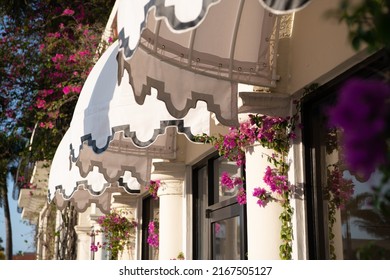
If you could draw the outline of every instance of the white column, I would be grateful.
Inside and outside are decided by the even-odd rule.
[[[91,226],[82,226],[78,225],[74,227],[77,235],[77,260],[90,260],[91,253],[90,249],[91,241],[91,237],[90,235],[92,228]]]
[[[99,226],[98,222],[97,222],[100,216],[104,215],[99,209],[94,202],[93,204],[92,202],[90,209],[90,213],[89,217],[91,224],[92,229],[91,232],[99,233],[95,235],[94,238],[95,245],[104,243],[104,238],[103,234],[98,232],[101,230],[100,224]],[[98,251],[94,252],[93,255],[93,259],[96,260],[103,260],[107,258],[106,255],[106,250],[102,248],[99,248]],[[92,251],[91,254],[92,256]]]
[[[252,260],[257,259],[280,259],[279,254],[279,247],[282,243],[280,237],[281,223],[278,216],[282,213],[282,208],[278,202],[270,202],[264,207],[260,207],[257,203],[257,198],[252,195],[255,188],[260,187],[270,191],[269,187],[263,181],[264,174],[267,166],[273,167],[270,162],[267,161],[267,155],[272,155],[273,151],[258,145],[257,145],[246,148],[246,177],[247,199],[247,222],[248,244],[248,259]]]
[[[183,194],[184,185],[185,165],[181,163],[156,162],[154,165],[155,169],[152,178],[156,180],[159,179],[161,182],[161,186],[158,191],[160,211],[159,212],[159,260],[169,260],[177,257],[180,252],[183,252],[183,233],[185,232],[183,229],[184,225],[183,218]]]

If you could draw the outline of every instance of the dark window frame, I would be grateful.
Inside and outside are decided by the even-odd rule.
[[[144,260],[150,260],[150,247],[148,243],[147,242],[149,221],[153,218],[154,220],[153,213],[154,206],[159,207],[159,201],[154,199],[152,196],[148,195],[148,196],[144,197],[142,201],[142,223],[141,228],[142,232],[141,239],[141,259]]]
[[[327,235],[327,228],[324,213],[326,211],[323,206],[323,196],[320,190],[322,182],[321,176],[322,168],[320,163],[320,159],[317,155],[320,148],[319,143],[319,134],[309,130],[315,127],[320,119],[318,108],[325,104],[330,105],[334,103],[337,97],[337,92],[345,81],[353,77],[368,78],[377,76],[380,71],[389,68],[390,56],[383,50],[377,52],[325,84],[319,87],[313,92],[302,99],[302,118],[303,126],[302,137],[304,149],[305,173],[305,196],[307,200],[306,207],[306,212],[308,235],[308,251],[309,259],[329,259],[329,254],[328,249],[329,247]]]
[[[223,219],[217,216],[223,212],[230,211],[230,216],[234,218],[233,214],[238,214],[242,225],[240,229],[240,235],[243,241],[240,243],[241,259],[247,259],[247,228],[246,205],[239,205],[235,197],[234,197],[215,203],[214,202],[219,194],[215,193],[216,189],[214,185],[215,183],[215,177],[214,162],[221,157],[215,152],[205,158],[194,165],[192,169],[193,203],[193,259],[201,259],[201,253],[198,248],[201,246],[200,242],[203,242],[197,237],[199,234],[197,227],[200,218],[199,215],[199,192],[196,188],[199,186],[198,173],[202,168],[207,168],[208,180],[208,185],[207,208],[203,215],[208,216],[208,228],[206,232],[208,235],[208,250],[207,255],[212,260],[213,252],[212,235],[210,234],[213,222]],[[242,176],[245,177],[245,168],[242,168]],[[245,189],[245,181],[243,186]]]

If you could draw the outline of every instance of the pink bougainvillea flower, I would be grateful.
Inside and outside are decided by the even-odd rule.
[[[41,95],[44,97],[46,97],[52,94],[53,94],[54,90],[50,89],[46,90],[42,90],[41,92]]]
[[[237,202],[241,205],[246,204],[247,201],[246,196],[246,192],[244,188],[242,187],[241,187],[238,192],[237,197],[236,195]]]
[[[76,93],[80,93],[82,88],[80,87],[82,86],[76,86],[72,87],[72,92]]]
[[[64,94],[67,95],[71,92],[71,87],[69,86],[65,86],[62,91],[63,91]]]
[[[65,16],[70,16],[74,15],[75,12],[72,10],[68,8],[67,8],[63,11],[62,15]]]
[[[46,101],[42,99],[38,99],[37,104],[36,102],[36,107],[40,109],[40,108],[44,108],[46,104]]]
[[[62,54],[58,54],[58,53],[53,57],[51,58],[54,63],[60,62],[64,57],[64,55]]]
[[[68,61],[68,62],[72,62],[73,63],[77,61],[76,59],[76,55],[73,54],[69,56]]]
[[[78,53],[80,57],[83,57],[90,54],[89,50],[83,50],[85,51],[81,51]]]
[[[265,207],[270,200],[271,199],[271,195],[265,190],[267,189],[256,187],[253,191],[253,196],[258,198],[257,204],[261,207]]]
[[[148,233],[147,242],[151,247],[158,248],[159,246],[159,240],[158,229],[157,229],[155,224],[154,221],[150,221],[148,225]]]
[[[233,189],[234,187],[234,183],[232,179],[229,174],[225,171],[223,172],[222,172],[220,180],[221,186],[229,190]]]

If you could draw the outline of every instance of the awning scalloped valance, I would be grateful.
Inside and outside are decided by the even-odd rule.
[[[108,188],[117,187],[124,179],[129,182],[122,185],[127,192],[136,192],[147,183],[150,177],[152,159],[173,159],[175,150],[175,133],[166,133],[171,129],[184,134],[191,140],[196,134],[210,133],[210,113],[214,113],[220,123],[227,126],[238,125],[237,84],[242,83],[273,88],[278,78],[276,74],[277,18],[269,9],[278,14],[298,10],[308,4],[309,0],[276,1],[268,0],[247,0],[243,1],[229,0],[194,0],[190,1],[168,0],[147,0],[129,1],[119,0],[117,15],[117,26],[119,33],[119,44],[114,42],[97,62],[84,85],[77,104],[70,128],[57,151],[57,163],[52,165],[49,183],[49,200],[60,194],[64,200],[78,197],[85,201],[85,191],[94,199]]]
[[[197,134],[209,132],[210,116],[205,103],[200,103],[194,108],[182,119],[173,118],[167,110],[163,102],[151,96],[145,98],[144,104],[140,105],[135,102],[129,82],[119,85],[117,81],[117,66],[116,55],[118,51],[118,45],[115,41],[106,51],[95,65],[85,83],[77,103],[69,129],[58,148],[51,168],[49,182],[49,200],[53,199],[56,193],[61,193],[64,199],[70,199],[74,193],[81,185],[92,195],[101,195],[107,187],[123,182],[122,186],[129,193],[140,190],[140,185],[146,186],[150,178],[152,159],[172,159],[176,150],[175,143],[176,132],[184,134],[190,139]]]
[[[118,56],[118,80],[121,85],[127,76],[133,90],[136,102],[142,105],[152,86],[157,89],[157,99],[163,101],[172,117],[181,118],[200,101],[205,101],[209,111],[215,114],[219,122],[227,126],[234,126],[238,124],[237,110],[237,83],[274,87],[276,81],[274,52],[275,44],[274,34],[276,17],[265,9],[257,0],[235,1],[197,1],[185,1],[186,8],[182,8],[183,1],[165,1],[164,10],[160,1],[145,1],[144,6],[136,1],[120,1],[118,8],[117,23],[120,44]],[[144,18],[132,15],[137,9],[143,11]],[[186,23],[176,24],[178,19],[187,19]],[[134,17],[141,23],[136,24]],[[197,16],[193,11],[200,12]],[[172,25],[173,20],[176,25]]]

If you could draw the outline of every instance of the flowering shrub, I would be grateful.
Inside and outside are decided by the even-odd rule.
[[[256,188],[255,188],[253,192],[253,196],[258,198],[257,204],[262,207],[265,207],[272,198],[272,197],[270,193],[271,192],[267,192],[266,189],[258,187]]]
[[[343,178],[343,174],[338,165],[333,165],[328,167],[327,176],[327,185],[325,189],[325,193],[327,200],[334,204],[336,208],[343,208],[345,205],[351,198],[354,192],[354,185],[352,180]]]
[[[292,117],[284,118],[250,114],[248,120],[241,123],[238,128],[231,127],[227,135],[211,136],[204,134],[196,137],[197,142],[210,143],[218,150],[220,155],[231,161],[235,161],[238,166],[242,166],[245,162],[245,148],[256,143],[273,150],[275,153],[268,157],[269,162],[273,163],[275,167],[274,169],[267,167],[264,178],[264,182],[269,186],[272,192],[268,192],[262,188],[255,188],[252,195],[258,198],[257,204],[262,207],[266,206],[268,202],[272,200],[280,202],[283,208],[283,212],[279,217],[282,223],[281,232],[281,236],[283,243],[280,247],[280,255],[282,259],[291,259],[292,243],[292,224],[291,220],[293,211],[289,201],[290,189],[287,177],[288,165],[285,160],[290,147],[290,140],[295,138],[295,123],[298,118],[297,114]],[[226,173],[222,173],[221,180],[221,185],[229,190],[233,188],[240,182],[242,185],[242,180],[237,182]],[[237,201],[241,204],[246,203],[246,196],[244,188],[240,188],[237,197]],[[300,103],[296,101],[297,112],[299,113]]]
[[[263,179],[266,184],[270,187],[271,191],[280,195],[284,193],[289,191],[289,185],[288,180],[286,175],[280,175],[278,170],[276,168],[272,169],[268,166],[267,166],[265,174]]]
[[[278,153],[284,153],[288,151],[290,143],[290,139],[295,139],[295,132],[294,134],[296,115],[292,118],[288,117],[287,118],[266,116],[264,115],[254,115],[250,114],[248,120],[241,123],[239,127],[231,127],[227,135],[209,136],[205,134],[195,137],[196,141],[206,143],[211,143],[218,150],[220,155],[225,157],[230,161],[234,161],[238,166],[242,166],[245,162],[245,148],[257,142],[268,148],[275,150]],[[274,161],[278,161],[276,153],[274,158],[270,160]]]
[[[85,21],[85,16],[82,9],[77,12],[71,9],[65,8],[58,17],[60,20],[57,31],[47,33],[39,47],[40,54],[46,62],[41,71],[40,82],[41,86],[37,92],[35,104],[34,103],[32,109],[36,109],[37,114],[36,116],[40,128],[52,130],[52,133],[63,132],[61,126],[67,127],[73,114],[73,110],[84,83],[95,62],[100,55],[97,51],[99,43],[101,42],[101,29],[97,30]],[[58,121],[67,121],[61,125]],[[51,81],[46,81],[48,77]]]
[[[158,189],[160,188],[161,184],[160,180],[150,180],[149,185],[145,187],[154,199],[158,199]]]
[[[247,203],[246,196],[246,190],[242,187],[240,187],[237,194],[236,199],[237,197],[237,202],[241,205],[245,204]]]
[[[159,241],[158,226],[158,222],[156,221],[150,221],[148,225],[148,233],[147,242],[149,245],[150,246],[154,248],[158,248],[159,246]]]
[[[111,213],[103,216],[100,216],[97,221],[101,228],[96,234],[100,232],[103,233],[106,241],[102,244],[91,244],[91,251],[97,252],[98,248],[103,248],[111,252],[111,259],[117,259],[120,253],[122,253],[124,249],[129,249],[134,241],[135,229],[137,226],[136,222],[125,217],[128,213],[123,210],[112,210]]]
[[[227,190],[231,190],[237,187],[238,186],[242,186],[243,182],[241,178],[237,177],[230,177],[229,172],[228,174],[225,170],[224,172],[222,172],[220,180],[221,186],[222,188],[226,188]]]
[[[344,207],[346,203],[350,200],[354,192],[354,185],[351,179],[343,179],[343,175],[338,164],[328,166],[327,175],[327,185],[324,190],[324,195],[328,202],[328,219],[329,241],[330,255],[331,259],[336,259],[334,240],[335,236],[333,232],[333,227],[336,221],[336,210]]]
[[[242,178],[234,176],[229,176],[231,175],[227,172],[225,171],[221,173],[220,182],[221,187],[223,191],[225,190],[230,191],[234,191],[236,192],[236,196],[237,202],[241,205],[246,204],[246,192],[244,188],[241,186],[243,186],[243,182]]]
[[[43,0],[25,5],[20,14],[13,10],[3,10],[2,18],[0,22],[0,118],[1,126],[8,132],[14,131],[29,140],[34,134],[34,140],[30,149],[25,149],[30,161],[52,159],[58,145],[69,125],[78,96],[89,72],[104,46],[101,45],[101,37],[114,0],[91,0],[83,1],[77,0],[51,1]]]

